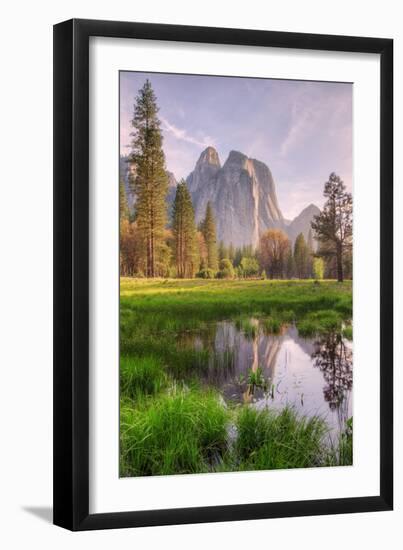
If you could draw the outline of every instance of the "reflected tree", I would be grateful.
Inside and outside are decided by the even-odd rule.
[[[346,420],[348,413],[348,396],[353,384],[353,374],[352,351],[346,344],[343,339],[341,334],[336,332],[331,332],[317,341],[315,344],[315,352],[313,353],[314,365],[322,371],[326,383],[323,391],[325,400],[328,402],[331,410],[336,410],[339,412],[340,420]]]

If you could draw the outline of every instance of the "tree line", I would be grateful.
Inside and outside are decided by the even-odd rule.
[[[194,209],[190,193],[184,179],[177,184],[170,220],[167,207],[168,181],[162,144],[163,140],[156,97],[148,79],[136,97],[132,122],[129,185],[136,199],[133,212],[129,210],[124,182],[120,180],[120,275],[129,276],[191,278],[197,276],[205,278],[337,278],[341,281],[346,277],[352,277],[352,200],[340,178],[333,172],[325,185],[324,194],[327,200],[321,213],[314,218],[307,240],[301,232],[297,237],[293,246],[284,231],[277,229],[269,229],[262,234],[255,250],[251,245],[236,248],[232,245],[217,241],[216,223],[212,204],[208,202],[202,223],[196,225]],[[314,237],[318,245],[315,250]]]

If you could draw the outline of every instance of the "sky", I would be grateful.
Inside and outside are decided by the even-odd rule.
[[[343,180],[350,191],[352,186],[352,83],[339,83],[284,80],[129,72],[120,72],[120,151],[124,156],[130,152],[130,135],[135,97],[148,77],[156,94],[164,140],[163,144],[167,169],[175,174],[176,179],[186,178],[193,169],[202,151],[208,146],[216,147],[222,166],[231,150],[237,150],[268,165],[273,175],[280,207],[285,218],[292,219],[311,203],[321,208],[323,204],[323,186],[331,172],[336,172]]]

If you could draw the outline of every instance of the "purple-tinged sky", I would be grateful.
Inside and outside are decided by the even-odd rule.
[[[332,171],[340,175],[350,191],[352,183],[352,85],[347,83],[334,83],[225,77],[127,72],[120,72],[120,154],[128,154],[130,150],[130,125],[135,97],[147,78],[151,81],[160,108],[159,115],[162,123],[167,169],[173,172],[177,180],[188,175],[192,170],[203,149],[210,145],[216,148],[222,165],[231,150],[238,150],[267,164],[272,171],[281,210],[286,218],[292,219],[308,204],[313,203],[321,207],[323,203],[323,185]]]

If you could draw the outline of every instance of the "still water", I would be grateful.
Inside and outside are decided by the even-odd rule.
[[[247,328],[233,321],[221,321],[210,325],[206,330],[183,334],[178,337],[178,345],[209,351],[208,368],[199,374],[202,382],[219,389],[225,400],[244,404],[248,403],[257,408],[269,407],[280,410],[286,405],[290,405],[306,416],[320,415],[327,422],[332,434],[336,434],[343,430],[347,419],[352,415],[352,386],[353,382],[352,343],[337,333],[332,332],[316,338],[301,338],[295,326],[283,326],[278,334],[269,334],[265,328],[264,319],[247,319]]]

